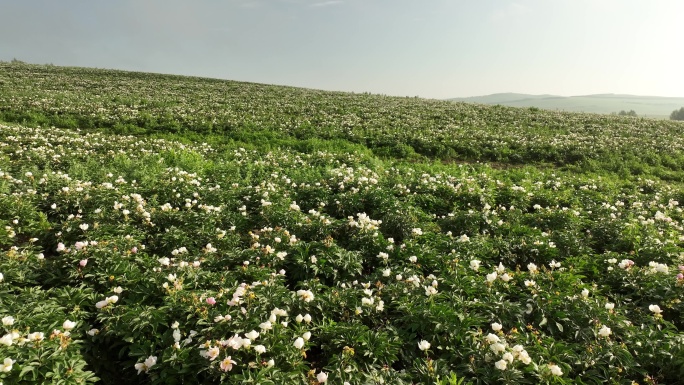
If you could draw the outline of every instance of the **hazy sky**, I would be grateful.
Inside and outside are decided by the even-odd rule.
[[[0,60],[18,59],[32,63],[109,68],[193,75],[331,90],[380,93],[390,95],[444,98],[506,92],[570,95],[613,93],[684,97],[683,0],[241,0],[0,0]]]

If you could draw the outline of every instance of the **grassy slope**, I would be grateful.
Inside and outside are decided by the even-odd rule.
[[[171,133],[214,135],[229,139],[275,143],[302,147],[301,139],[345,142],[366,147],[378,155],[414,159],[422,156],[447,161],[483,161],[518,164],[548,163],[590,171],[607,170],[624,174],[653,174],[670,179],[683,180],[684,154],[684,123],[590,114],[552,112],[431,100],[333,92],[209,79],[103,70],[10,64],[2,63],[0,67],[0,120],[26,124],[78,128],[103,128],[116,133],[154,133],[164,135]]]

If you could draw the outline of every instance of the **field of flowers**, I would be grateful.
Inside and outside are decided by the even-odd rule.
[[[677,122],[591,114],[568,113],[448,102],[444,101],[324,91],[211,79],[92,69],[0,63],[0,121],[69,128],[106,128],[110,132],[129,134],[150,133],[190,133],[215,134],[240,140],[254,141],[256,135],[283,141],[316,138],[327,140],[335,139],[362,145],[372,150],[378,155],[409,159],[422,156],[445,160],[490,161],[520,164],[541,163],[578,167],[586,171],[619,173],[624,176],[656,173],[663,178],[684,181],[684,124]]]
[[[0,123],[0,375],[1,383],[254,384],[678,384],[684,376],[684,195],[676,160],[684,158],[684,125],[664,121],[519,110],[402,98],[322,92],[260,85],[112,71],[0,64],[0,118],[15,123]],[[601,168],[621,156],[634,158],[628,170]],[[430,152],[444,144],[449,156]],[[493,165],[465,160],[498,160]]]

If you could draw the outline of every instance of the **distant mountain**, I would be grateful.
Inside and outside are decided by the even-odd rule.
[[[671,112],[684,106],[684,97],[667,97],[612,94],[603,94],[572,96],[568,97],[553,95],[536,95],[513,93],[500,93],[490,95],[461,98],[453,98],[448,100],[454,101],[516,107],[535,107],[543,109],[607,114],[633,110],[640,116],[659,118],[669,118]]]

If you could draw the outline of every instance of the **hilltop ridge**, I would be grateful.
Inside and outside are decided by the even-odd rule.
[[[684,97],[643,96],[639,95],[615,94],[610,93],[570,96],[548,95],[534,95],[518,93],[498,93],[489,95],[469,97],[453,98],[447,100],[453,101],[517,107],[535,107],[548,110],[555,110],[607,114],[616,113],[622,110],[628,111],[633,110],[640,116],[663,119],[668,119],[671,112],[684,106]]]

